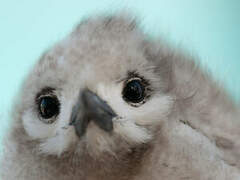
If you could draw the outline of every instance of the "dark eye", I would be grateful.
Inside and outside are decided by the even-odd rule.
[[[134,79],[136,80],[132,80],[128,82],[127,82],[124,88],[122,93],[123,95],[124,100],[131,103],[139,103],[144,100],[144,94],[145,88],[140,79]]]
[[[41,96],[38,102],[39,114],[40,112],[40,114],[43,119],[49,119],[53,117],[58,115],[59,113],[59,109],[60,105],[58,100],[57,97],[53,96],[43,96],[42,98]],[[47,121],[46,123],[50,123],[53,122],[52,119],[51,121]]]

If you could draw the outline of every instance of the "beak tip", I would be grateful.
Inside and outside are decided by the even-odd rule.
[[[117,116],[115,112],[112,109],[107,103],[107,102],[103,100],[98,96],[94,93],[86,89],[81,94],[77,103],[74,107],[72,113],[71,121],[70,121],[69,125],[74,125],[78,135],[82,135],[85,131],[87,127],[87,125],[90,119],[91,119],[102,129],[107,132],[111,132],[113,129],[113,123],[112,119]],[[83,132],[78,132],[78,131],[82,131]]]

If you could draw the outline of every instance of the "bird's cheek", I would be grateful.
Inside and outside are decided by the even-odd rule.
[[[143,126],[138,125],[133,119],[119,119],[114,122],[114,133],[121,137],[122,139],[130,144],[137,145],[135,144],[141,143],[145,143],[152,139],[152,135],[150,131],[146,128]]]
[[[56,127],[56,125],[54,124],[46,124],[39,120],[39,117],[32,112],[31,110],[28,110],[24,112],[22,117],[24,128],[27,134],[33,139],[41,139],[49,137],[54,136],[54,130]]]

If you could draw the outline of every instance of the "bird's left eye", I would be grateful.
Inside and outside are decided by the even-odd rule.
[[[143,101],[145,96],[144,93],[145,95],[144,91],[145,93],[145,88],[143,84],[140,79],[133,79],[126,83],[125,87],[124,88],[122,93],[123,95],[124,100],[131,103],[139,103]]]

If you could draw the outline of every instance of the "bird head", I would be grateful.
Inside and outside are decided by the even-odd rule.
[[[25,80],[15,109],[19,109],[18,119],[24,130],[27,140],[35,143],[33,147],[39,154],[60,156],[65,153],[70,153],[78,155],[87,154],[91,157],[97,158],[107,153],[116,157],[119,152],[127,152],[133,148],[149,143],[154,138],[156,131],[168,114],[170,110],[172,102],[171,98],[166,92],[167,85],[165,75],[168,68],[163,62],[168,54],[163,49],[148,42],[142,32],[137,29],[135,21],[125,17],[106,17],[89,19],[83,22],[66,38],[44,53]]]

